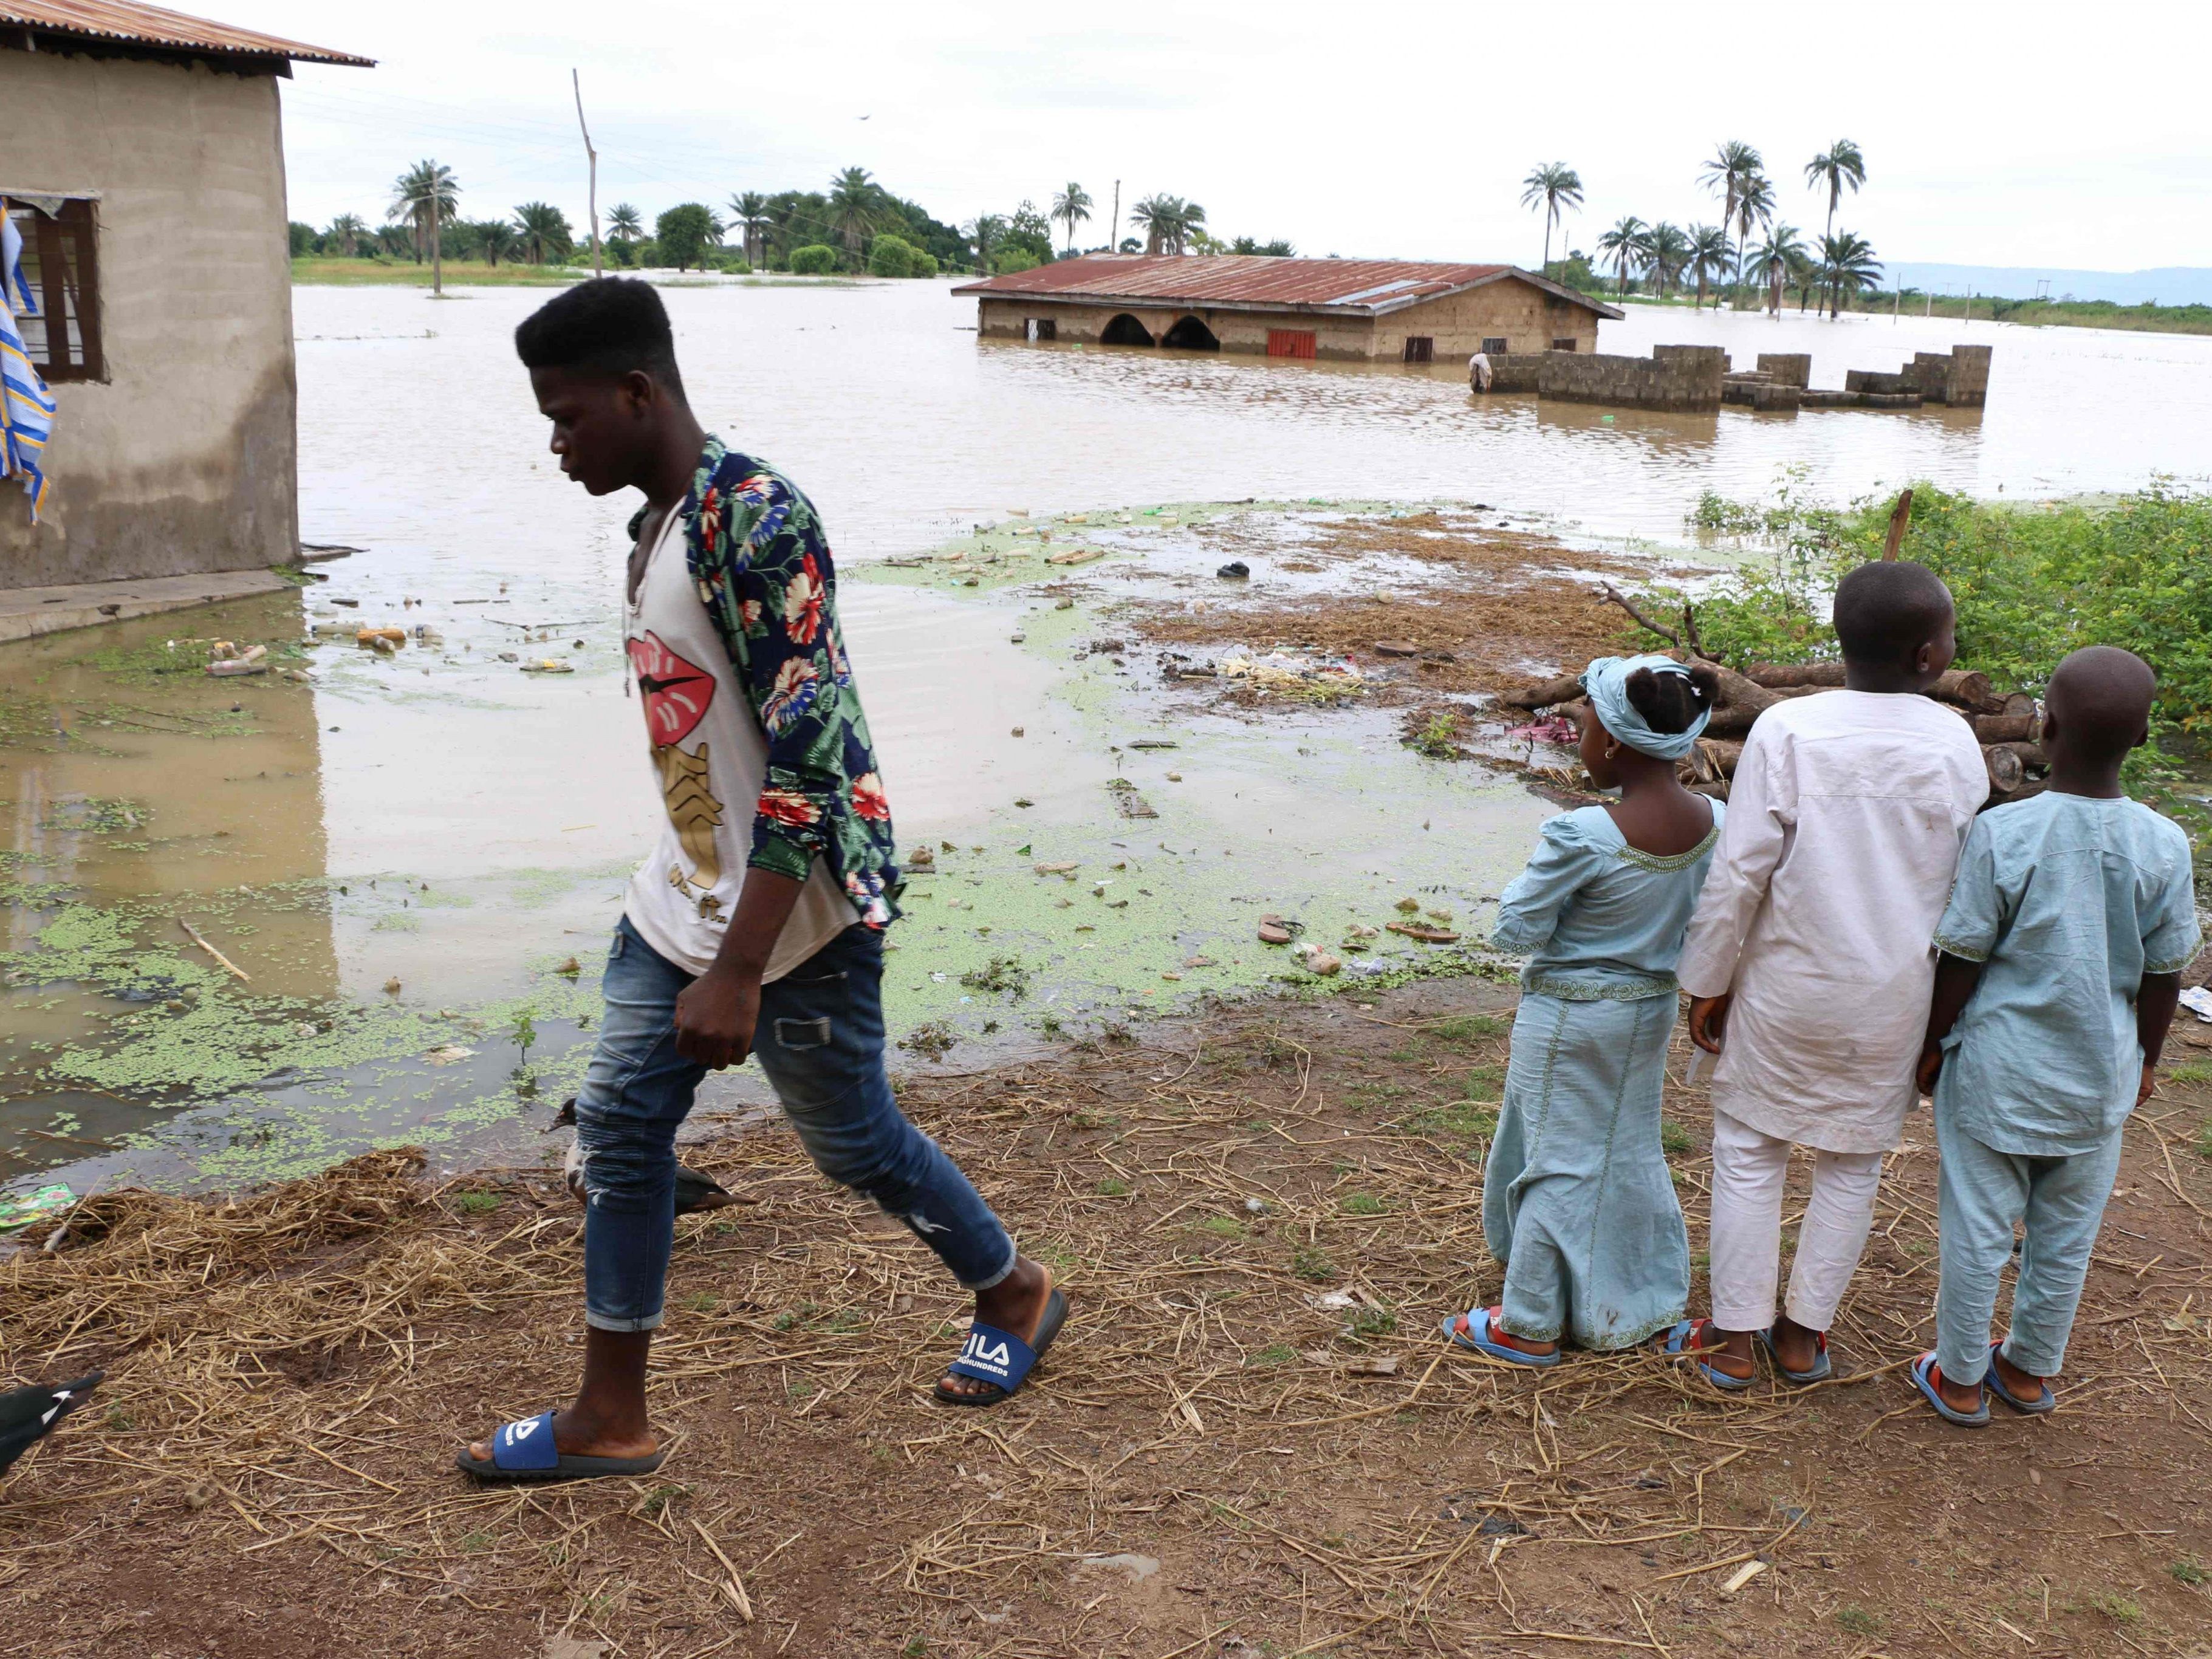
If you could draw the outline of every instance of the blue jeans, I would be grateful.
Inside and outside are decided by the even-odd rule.
[[[866,1195],[923,1238],[963,1285],[980,1291],[1000,1282],[1015,1266],[1016,1247],[993,1212],[948,1156],[899,1112],[884,1072],[881,933],[857,923],[783,977],[763,986],[753,1051],[814,1163],[830,1178]],[[674,1004],[694,977],[653,951],[624,917],[617,925],[605,967],[602,1029],[575,1107],[586,1205],[585,1260],[586,1323],[611,1332],[652,1330],[662,1322],[665,1275],[672,1244],[676,1130],[689,1112],[706,1068],[676,1054]]]

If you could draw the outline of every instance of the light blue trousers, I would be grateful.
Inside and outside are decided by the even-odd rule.
[[[1946,1380],[1978,1383],[1989,1369],[1989,1346],[2002,1270],[2012,1255],[2014,1225],[2026,1221],[2004,1358],[2031,1376],[2050,1376],[2062,1370],[2068,1340],[2106,1206],[2119,1165],[2122,1131],[2116,1129],[2097,1150],[2071,1157],[2027,1157],[1997,1152],[1973,1138],[1939,1106],[1936,1118],[1940,1161],[1940,1283],[1937,1298],[1937,1362]]]

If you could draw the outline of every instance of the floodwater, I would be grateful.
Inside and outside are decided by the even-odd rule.
[[[1816,385],[1957,341],[1995,342],[1990,410],[1644,415],[1473,398],[1451,367],[1378,368],[979,342],[946,284],[670,289],[690,394],[708,423],[798,478],[823,514],[848,579],[842,598],[903,842],[940,846],[938,875],[916,882],[890,974],[894,1028],[943,1024],[963,1065],[1056,1030],[1098,1030],[1200,993],[1250,990],[1284,963],[1252,944],[1263,907],[1301,915],[1317,939],[1413,894],[1468,922],[1548,809],[1510,778],[1413,757],[1386,718],[1312,713],[1265,726],[1173,717],[1135,678],[1088,653],[1104,567],[1066,611],[1018,587],[968,595],[857,579],[870,561],[903,556],[1004,519],[1179,501],[1476,501],[1570,538],[1677,548],[1701,489],[1757,496],[1796,466],[1818,495],[1839,501],[1909,479],[2025,497],[2136,488],[2160,473],[2201,478],[2208,465],[2212,339],[1869,319],[1830,322],[1632,308],[1605,349],[1725,343],[1745,366],[1758,349],[1811,349]],[[304,539],[362,549],[303,592],[0,649],[0,876],[9,896],[0,1175],[216,1182],[283,1172],[367,1145],[416,1138],[455,1158],[526,1147],[589,1040],[595,963],[659,810],[617,647],[617,585],[629,502],[594,501],[560,478],[507,337],[544,295],[302,288],[296,294]],[[276,644],[286,662],[313,681],[206,680],[195,671],[216,637]],[[1193,568],[1187,508],[1176,527],[1139,522],[1120,550],[1162,571]],[[357,625],[429,629],[386,659],[358,650]],[[1127,819],[1116,811],[1118,778],[1158,814]],[[1073,878],[1038,878],[1036,862],[1080,862]],[[320,623],[339,637],[283,657]]]

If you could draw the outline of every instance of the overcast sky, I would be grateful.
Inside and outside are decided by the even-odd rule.
[[[543,197],[582,222],[586,191],[568,74],[579,67],[600,160],[599,208],[628,200],[652,215],[678,201],[821,185],[851,163],[954,223],[1080,182],[1099,204],[1087,240],[1101,243],[1117,178],[1123,206],[1160,190],[1202,203],[1216,235],[1290,238],[1301,252],[1536,262],[1542,233],[1518,185],[1534,164],[1562,160],[1581,172],[1588,203],[1566,234],[1584,249],[1621,214],[1686,223],[1719,215],[1697,171],[1720,140],[1741,138],[1763,151],[1786,222],[1817,234],[1826,203],[1803,185],[1804,161],[1839,136],[1863,146],[1869,178],[1837,216],[1887,258],[2110,270],[2212,264],[2212,131],[2203,74],[2212,56],[2212,5],[2110,0],[2100,8],[1956,3],[1656,9],[1408,0],[1390,6],[1181,3],[1105,10],[987,0],[890,4],[815,0],[775,9],[700,0],[533,0],[530,5],[448,0],[179,0],[239,24],[379,59],[372,70],[300,65],[284,89],[293,216],[321,224],[346,210],[380,219],[396,173],[426,155],[456,169],[471,219]]]

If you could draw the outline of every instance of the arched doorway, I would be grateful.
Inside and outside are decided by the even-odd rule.
[[[1163,337],[1161,343],[1165,348],[1207,351],[1219,351],[1219,340],[1203,322],[1194,316],[1187,315],[1174,325]]]
[[[1155,344],[1154,337],[1136,318],[1127,313],[1119,313],[1109,321],[1101,335],[1102,343],[1150,347]]]

